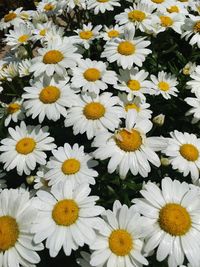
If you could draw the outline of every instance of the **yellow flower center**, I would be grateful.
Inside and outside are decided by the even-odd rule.
[[[188,2],[188,0],[177,0],[180,2]]]
[[[172,6],[166,10],[170,13],[179,13],[179,8],[176,6]]]
[[[46,29],[44,29],[40,31],[39,34],[41,36],[45,36],[46,34]]]
[[[115,138],[116,143],[120,148],[121,149],[127,152],[132,152],[138,150],[142,144],[142,139],[140,133],[136,130],[132,129],[131,131],[127,131],[126,129],[123,129],[119,131]]]
[[[97,0],[97,2],[104,3],[110,1],[108,0]]]
[[[95,120],[100,118],[104,116],[105,112],[105,108],[101,103],[95,102],[93,102],[88,104],[84,107],[83,112],[83,113],[87,119],[91,120]]]
[[[197,21],[193,27],[194,31],[196,32],[200,32],[200,21]]]
[[[191,226],[191,219],[189,214],[187,210],[179,204],[172,203],[168,203],[170,204],[167,204],[160,210],[159,215],[159,224],[162,230],[174,236],[181,236],[187,233],[189,230]]]
[[[80,161],[78,161],[78,160],[74,158],[70,158],[70,159],[65,160],[62,165],[62,171],[65,175],[69,175],[77,173],[80,169]]]
[[[52,11],[54,9],[54,5],[53,5],[50,3],[49,3],[45,5],[44,8],[45,11]]]
[[[112,30],[107,33],[109,38],[114,38],[119,36],[119,31],[115,30]]]
[[[160,16],[161,26],[166,27],[171,27],[169,26],[173,25],[173,21],[170,17],[166,16]]]
[[[56,223],[57,225],[68,226],[69,226],[75,223],[77,220],[79,216],[79,208],[77,204],[74,200],[70,199],[65,199],[56,203],[56,204],[53,209],[52,213],[52,217]]]
[[[125,105],[125,110],[128,112],[129,109],[135,109],[138,113],[140,111],[140,107],[138,106],[134,103],[129,103]]]
[[[10,216],[1,216],[0,219],[0,253],[5,251],[9,249],[14,246],[18,238],[19,234],[19,230],[18,225],[15,219]]]
[[[190,73],[190,67],[184,67],[183,70],[183,74],[185,75],[189,75]]]
[[[62,53],[60,51],[56,50],[51,50],[47,52],[46,53],[43,57],[43,63],[48,64],[56,64],[61,61],[62,61],[64,57]]]
[[[158,88],[163,91],[168,91],[170,88],[168,83],[166,82],[161,81],[161,82],[158,83]]]
[[[58,87],[52,86],[48,86],[44,88],[43,88],[41,92],[40,93],[39,97],[40,101],[44,103],[44,104],[48,104],[55,103],[60,97],[60,91]]]
[[[130,80],[127,82],[127,86],[131,89],[129,90],[136,91],[140,90],[141,86],[139,81],[135,80]]]
[[[131,11],[128,13],[128,17],[130,21],[136,21],[141,22],[146,18],[146,14],[143,12],[139,10],[132,10],[134,11]]]
[[[4,22],[8,22],[16,18],[18,16],[13,12],[9,13],[4,16]]]
[[[160,4],[164,2],[166,0],[151,0],[153,3]]]
[[[121,55],[125,55],[126,56],[134,54],[136,49],[135,46],[135,45],[128,41],[122,41],[118,46],[118,51]]]
[[[86,70],[83,74],[84,78],[88,81],[95,82],[95,81],[100,79],[101,77],[101,73],[98,69],[94,68],[90,68]]]
[[[88,40],[93,37],[93,32],[91,31],[81,31],[79,34],[80,38],[83,39]]]
[[[26,155],[30,153],[35,149],[36,145],[36,143],[33,138],[25,137],[27,138],[24,138],[17,142],[16,146],[16,150],[18,153]]]
[[[9,104],[7,108],[7,112],[10,114],[12,114],[18,111],[19,109],[20,111],[21,105],[17,103],[12,103],[10,104]]]
[[[22,43],[26,42],[29,38],[29,35],[25,35],[27,34],[20,36],[18,39],[19,42]]]
[[[180,149],[180,153],[186,160],[191,161],[195,161],[197,160],[199,156],[199,152],[197,148],[194,145],[190,144],[185,144],[181,146]]]
[[[117,229],[119,230],[113,230],[109,237],[109,247],[112,252],[118,256],[124,256],[128,255],[133,248],[133,240],[131,234],[127,232],[128,231],[122,229]]]

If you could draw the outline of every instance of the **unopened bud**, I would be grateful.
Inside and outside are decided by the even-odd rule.
[[[168,158],[162,157],[161,156],[160,162],[161,160],[161,165],[167,167],[165,166],[169,166],[170,162]]]
[[[27,176],[26,179],[27,184],[32,185],[34,183],[35,177],[36,176]]]
[[[157,116],[153,118],[153,123],[157,125],[158,126],[162,126],[164,123],[165,119],[165,115],[161,114],[157,115]]]

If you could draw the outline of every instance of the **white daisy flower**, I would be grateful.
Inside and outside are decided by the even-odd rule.
[[[140,120],[135,123],[137,115],[136,111],[133,109],[128,111],[128,115],[126,121],[126,128],[121,128],[114,133],[106,132],[101,132],[97,134],[92,144],[93,147],[97,147],[93,154],[96,159],[104,160],[110,158],[108,165],[108,172],[112,174],[115,170],[119,171],[120,178],[124,180],[129,170],[130,170],[133,175],[137,175],[138,173],[143,177],[147,177],[151,169],[149,162],[158,167],[160,166],[160,159],[154,151],[158,151],[166,147],[166,142],[164,138],[160,137],[146,137],[146,133],[150,131],[152,127],[152,123],[148,120]]]
[[[7,80],[10,81],[14,80],[12,79],[19,76],[19,63],[15,61],[14,61],[9,63],[2,69],[1,74],[1,76]]]
[[[2,179],[6,174],[7,173],[4,173],[1,169],[0,172],[0,193],[2,190],[3,189],[7,187],[6,182],[6,180]]]
[[[176,32],[180,34],[182,34],[182,25],[183,27],[185,17],[181,14],[164,12],[162,13],[158,13],[156,17],[155,15],[152,19],[152,28],[153,28],[155,33],[157,34],[166,30],[169,28],[173,29]]]
[[[38,24],[34,25],[35,29],[33,31],[33,40],[37,40],[44,41],[45,38],[48,32],[53,32],[53,33],[58,35],[63,36],[64,32],[64,31],[63,27],[59,27],[56,25],[51,22],[53,21],[48,21],[45,23],[36,23]]]
[[[194,73],[196,69],[196,63],[194,62],[189,61],[184,67],[182,70],[182,73],[185,75],[190,75]]]
[[[132,68],[129,70],[125,70],[119,69],[119,73],[118,78],[119,83],[113,87],[121,91],[128,93],[127,97],[130,102],[132,100],[134,96],[139,96],[142,100],[146,100],[145,94],[155,94],[155,90],[151,89],[152,85],[152,83],[145,79],[148,77],[149,73],[143,70],[139,70],[136,66],[136,68]]]
[[[196,43],[199,49],[200,47],[200,16],[195,16],[190,14],[188,19],[187,17],[183,26],[183,31],[182,38],[185,38],[187,42],[189,39],[189,44],[193,46],[194,46]]]
[[[66,37],[62,39],[61,38],[57,38],[48,43],[48,44],[47,48],[42,48],[38,49],[39,56],[35,57],[32,61],[32,65],[30,69],[31,72],[34,72],[34,76],[38,76],[42,74],[47,74],[47,76],[51,76],[55,73],[56,73],[60,76],[62,76],[66,74],[66,68],[71,68],[76,66],[76,62],[81,58],[81,55],[76,53],[77,48],[73,46],[73,45],[68,37]]]
[[[10,103],[5,105],[7,113],[6,120],[5,118],[4,125],[7,127],[11,121],[14,121],[15,123],[19,120],[23,120],[25,118],[24,114],[24,110],[22,106],[23,100],[24,99],[18,99],[14,98]]]
[[[159,71],[157,78],[155,75],[151,75],[150,77],[152,81],[152,86],[151,86],[155,91],[155,95],[159,95],[160,94],[166,99],[170,99],[172,95],[173,96],[177,96],[178,90],[176,87],[178,84],[178,82],[176,76],[172,74],[161,71],[160,73]]]
[[[67,12],[70,12],[68,11],[75,9],[73,8],[78,7],[82,9],[86,9],[86,0],[62,0],[60,3],[62,7],[63,10],[68,9]]]
[[[73,31],[78,34],[70,37],[70,38],[74,44],[79,44],[83,46],[84,46],[85,49],[89,49],[90,45],[94,39],[100,38],[100,35],[99,30],[103,27],[100,25],[98,25],[94,27],[92,27],[94,26],[90,23],[86,24],[83,24],[83,27],[84,28]]]
[[[10,135],[9,137],[1,140],[0,152],[2,152],[0,156],[0,161],[4,164],[4,168],[8,171],[13,170],[11,169],[17,168],[17,172],[20,176],[24,173],[28,175],[30,174],[30,172],[36,168],[36,162],[42,165],[46,164],[46,155],[43,151],[48,151],[53,149],[57,146],[51,142],[53,142],[55,138],[49,137],[48,127],[41,127],[40,125],[34,126],[26,126],[24,122],[21,122],[20,127],[16,125],[15,129],[11,128],[7,128]]]
[[[193,118],[191,122],[193,123],[197,123],[200,119],[200,93],[197,93],[196,91],[195,96],[197,97],[189,97],[185,98],[185,102],[193,108],[189,109],[186,113],[186,117],[187,116],[193,115]]]
[[[141,3],[147,4],[153,7],[159,11],[162,11],[171,6],[174,2],[174,0],[142,0]]]
[[[30,68],[32,64],[31,59],[25,59],[21,61],[18,66],[19,72],[19,77],[23,77],[31,75],[30,74]]]
[[[174,13],[179,14],[183,16],[188,15],[189,12],[188,11],[183,2],[180,2],[176,1],[174,2],[173,3],[173,4],[167,8],[166,7],[166,12],[170,13]]]
[[[33,266],[40,262],[40,258],[36,251],[43,250],[43,244],[37,244],[33,243],[33,234],[30,233],[31,225],[34,221],[37,214],[37,210],[33,207],[32,202],[30,198],[29,192],[21,188],[19,189],[9,189],[11,190],[4,189],[0,194],[0,258],[1,266],[7,267],[22,266],[28,267]]]
[[[43,0],[39,2],[37,6],[37,11],[40,13],[44,13],[48,16],[57,15],[60,13],[61,13],[59,2],[60,1],[52,0]]]
[[[168,145],[164,151],[163,152],[168,156],[173,169],[176,169],[182,173],[184,177],[188,175],[190,173],[193,181],[195,181],[199,178],[200,160],[200,139],[195,136],[197,135],[193,134],[190,134],[186,132],[183,133],[176,130],[175,131],[170,133],[170,134],[172,138],[168,138]]]
[[[75,184],[88,183],[94,185],[96,180],[93,178],[98,176],[98,173],[92,168],[97,165],[98,165],[97,161],[93,160],[89,154],[84,153],[84,147],[77,144],[75,144],[71,147],[69,144],[65,143],[64,147],[60,147],[56,150],[53,150],[52,153],[54,157],[51,157],[49,162],[47,164],[47,168],[50,170],[45,174],[45,179],[49,181],[48,183],[50,186],[58,183],[61,181],[67,180]]]
[[[6,34],[6,38],[5,41],[7,44],[7,45],[11,46],[11,49],[15,49],[22,45],[26,45],[28,43],[32,40],[32,32],[30,28],[26,24],[22,24],[22,23],[17,26],[14,27],[14,30],[10,30],[8,34]]]
[[[34,189],[39,190],[39,189],[41,190],[50,191],[51,186],[50,188],[48,181],[45,179],[46,175],[46,174],[48,170],[46,166],[40,166],[38,169],[38,170],[35,176],[34,177],[34,181],[33,179],[34,185]]]
[[[176,267],[183,264],[185,255],[192,267],[198,267],[200,262],[199,245],[200,247],[200,217],[199,213],[200,203],[199,199],[200,199],[199,191],[194,185],[192,189],[186,182],[181,183],[176,180],[173,181],[168,177],[161,180],[161,189],[153,183],[149,182],[145,185],[145,189],[141,190],[143,198],[133,200],[138,210],[144,217],[146,226],[149,233],[146,240],[144,250],[148,254],[157,247],[156,257],[159,262],[165,260],[163,259],[168,258],[168,266]]]
[[[187,87],[189,90],[190,88],[192,93],[197,93],[197,95],[200,91],[200,66],[198,65],[195,69],[190,75],[190,78],[193,79],[189,81],[185,84],[187,84]]]
[[[4,16],[0,21],[0,28],[1,30],[9,28],[11,26],[16,25],[20,25],[18,24],[23,23],[23,19],[20,16],[21,11],[22,13],[22,7],[18,8],[15,11],[11,10],[5,15]]]
[[[107,11],[113,11],[114,9],[114,7],[118,6],[118,7],[122,5],[119,2],[119,0],[88,0],[87,3],[87,9],[90,10],[92,9],[95,15],[97,15],[99,13],[105,13]]]
[[[24,88],[25,93],[21,96],[24,100],[24,107],[26,111],[27,116],[31,115],[33,119],[38,118],[40,123],[42,123],[46,116],[50,120],[56,121],[59,120],[61,115],[66,116],[67,112],[66,107],[72,106],[73,102],[73,96],[74,94],[68,85],[66,80],[57,80],[55,76],[51,78],[46,76],[45,77],[37,80],[29,87]]]
[[[143,101],[141,101],[140,97],[134,97],[130,102],[127,98],[127,94],[125,93],[120,93],[122,94],[118,94],[118,96],[121,101],[121,103],[120,103],[124,109],[124,118],[126,118],[128,114],[128,111],[133,109],[136,110],[137,114],[136,121],[142,120],[147,119],[145,120],[151,119],[152,110],[148,109],[150,106],[151,105]]]
[[[105,24],[104,27],[104,32],[103,30],[100,34],[103,39],[103,40],[107,41],[111,41],[114,38],[120,37],[122,35],[123,31],[123,27],[116,24],[116,25],[108,27]]]
[[[67,256],[71,254],[72,250],[77,250],[79,246],[86,244],[90,245],[95,240],[96,236],[94,229],[99,225],[101,220],[97,216],[101,214],[105,208],[95,205],[99,197],[95,196],[89,196],[91,190],[88,184],[82,184],[78,186],[75,186],[68,182],[64,183],[61,182],[51,190],[51,194],[42,190],[37,192],[37,196],[38,196],[36,204],[38,208],[38,214],[35,225],[33,225],[32,231],[35,233],[34,242],[39,243],[46,239],[46,246],[49,250],[51,257],[56,257],[63,246],[64,252]]]
[[[145,61],[145,57],[152,52],[150,50],[146,48],[151,43],[148,41],[144,41],[145,37],[141,37],[134,38],[135,33],[135,29],[133,28],[126,28],[124,31],[124,39],[117,38],[112,41],[106,43],[105,48],[106,49],[102,52],[101,57],[106,57],[109,62],[112,63],[116,61],[117,61],[118,66],[122,66],[123,69],[127,69],[125,68],[131,69],[134,63],[135,64],[141,67],[143,62]]]
[[[109,129],[112,130],[116,129],[119,125],[120,119],[123,115],[123,109],[119,105],[119,98],[116,96],[112,96],[112,93],[105,92],[100,95],[90,96],[86,94],[78,96],[77,95],[76,102],[70,109],[69,107],[68,113],[65,120],[65,127],[73,126],[74,135],[86,133],[88,139],[92,139],[98,132]]]
[[[91,93],[99,94],[100,89],[101,90],[105,90],[108,88],[108,84],[113,85],[117,83],[117,76],[115,72],[110,70],[106,70],[107,66],[104,62],[100,61],[91,60],[88,58],[84,60],[79,60],[78,65],[78,67],[72,69],[72,74],[73,76],[71,80],[71,86],[77,88],[81,88],[82,86],[82,91],[85,92],[87,91]]]
[[[105,267],[114,266],[122,266],[137,267],[145,265],[148,265],[148,262],[142,253],[143,245],[143,240],[144,234],[143,230],[145,223],[143,219],[135,210],[134,206],[129,208],[125,205],[121,205],[120,201],[115,201],[113,205],[113,211],[108,210],[103,213],[104,223],[101,228],[94,243],[89,247],[94,251],[91,256],[90,265],[95,266],[104,265]]]
[[[153,14],[152,16],[152,14],[155,9],[156,8],[152,5],[149,5],[139,2],[136,4],[137,3],[133,3],[133,7],[128,8],[124,10],[125,11],[115,16],[115,20],[121,25],[124,25],[133,27],[133,26],[139,29],[143,32],[147,32],[152,31],[152,25],[151,27],[152,22],[151,22]]]

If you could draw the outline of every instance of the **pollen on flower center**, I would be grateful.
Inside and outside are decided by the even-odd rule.
[[[56,224],[64,226],[69,226],[75,223],[79,216],[79,208],[76,202],[72,199],[63,199],[65,200],[58,201],[55,205],[52,211],[52,217],[56,223]]]
[[[162,230],[174,236],[181,236],[187,233],[189,230],[191,226],[191,219],[189,214],[187,210],[179,204],[172,203],[168,203],[170,204],[167,204],[160,210],[159,215],[159,224]]]
[[[20,111],[21,105],[17,103],[12,103],[10,104],[9,104],[7,108],[7,112],[10,114],[12,114],[18,111],[19,109]]]
[[[39,97],[40,101],[44,103],[44,104],[48,104],[55,103],[60,97],[60,91],[58,87],[52,86],[48,86],[44,88],[43,88],[40,93]]]
[[[135,45],[128,41],[122,41],[118,46],[118,51],[121,55],[125,55],[126,56],[131,55],[135,53]]]
[[[18,39],[19,42],[22,43],[26,42],[29,38],[29,35],[25,35],[27,34],[20,36]]]
[[[140,134],[137,130],[132,129],[132,131],[128,131],[125,129],[123,129],[119,131],[115,137],[116,144],[123,150],[127,152],[135,151],[139,149],[142,144],[142,138]]]
[[[197,148],[194,145],[190,144],[185,144],[181,146],[180,149],[180,153],[183,157],[189,161],[195,161],[197,160],[199,156],[199,152]]]
[[[105,112],[105,108],[101,103],[97,102],[90,102],[92,103],[88,103],[85,107],[84,106],[83,113],[87,119],[95,120],[100,118],[104,116]]]
[[[134,21],[142,22],[146,17],[146,14],[143,12],[139,10],[132,10],[134,11],[130,11],[128,14],[128,16],[129,20]]]
[[[130,80],[127,82],[127,86],[131,89],[129,90],[136,91],[140,90],[141,86],[139,81],[135,80]]]
[[[44,6],[44,10],[47,11],[52,11],[54,9],[54,5],[50,4],[52,3],[48,3]]]
[[[166,27],[171,27],[169,26],[173,25],[173,21],[170,17],[166,16],[160,16],[161,26]]]
[[[62,171],[65,175],[69,175],[77,173],[80,169],[80,161],[78,161],[78,160],[74,158],[70,158],[70,159],[65,160],[62,165]]]
[[[108,0],[97,0],[97,2],[104,3],[110,1]]]
[[[0,219],[0,253],[5,251],[9,249],[14,246],[18,238],[19,234],[19,230],[18,225],[15,219],[10,216],[1,216]]]
[[[124,256],[128,255],[133,248],[133,240],[131,234],[127,232],[128,231],[122,229],[117,229],[119,230],[113,230],[109,237],[109,247],[112,252],[118,256]]]
[[[79,34],[80,38],[83,39],[88,40],[93,37],[93,32],[91,31],[81,31]]]
[[[125,106],[125,110],[128,112],[129,109],[135,109],[138,113],[140,109],[139,105],[138,107],[135,103],[127,103]]]
[[[18,141],[16,145],[16,150],[18,153],[26,155],[32,152],[35,148],[36,147],[36,143],[33,138],[25,137],[27,138],[24,138]]]
[[[4,22],[8,22],[16,18],[17,17],[16,13],[12,12],[9,13],[4,16]]]
[[[167,11],[170,13],[179,13],[179,8],[176,6],[172,6],[169,8],[167,8]]]
[[[46,34],[46,29],[42,29],[39,33],[40,36],[45,36]]]
[[[200,32],[200,21],[198,21],[194,24],[193,28],[195,32]]]
[[[150,0],[153,2],[157,4],[160,4],[164,2],[166,0]]]
[[[118,37],[119,35],[119,31],[115,30],[112,30],[108,32],[108,37],[111,38]]]
[[[90,68],[86,70],[83,74],[84,78],[88,81],[94,82],[95,81],[100,79],[101,77],[101,73],[98,69],[94,68]]]
[[[43,63],[48,64],[56,64],[61,61],[62,61],[64,57],[62,53],[60,51],[56,50],[51,50],[47,52],[46,52],[44,56],[43,57]]]
[[[158,83],[158,88],[163,91],[168,91],[170,88],[168,83],[166,82],[161,81],[161,82]]]

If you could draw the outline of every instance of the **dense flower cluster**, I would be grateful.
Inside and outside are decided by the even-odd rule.
[[[57,257],[61,250],[66,258],[76,251],[77,264],[83,267],[120,267],[163,266],[176,267],[181,266],[200,267],[200,139],[199,131],[200,111],[200,60],[199,56],[200,42],[200,2],[194,0],[42,0],[35,2],[35,10],[25,10],[21,7],[10,11],[0,20],[0,29],[4,35],[3,41],[9,48],[9,52],[0,61],[0,261],[0,267],[33,267],[43,260],[38,251],[45,250],[52,257]]]

